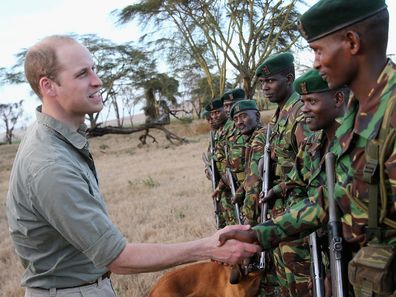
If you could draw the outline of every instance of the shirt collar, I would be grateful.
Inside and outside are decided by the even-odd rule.
[[[80,125],[79,129],[77,131],[73,130],[68,126],[61,122],[46,114],[42,113],[42,107],[41,105],[36,108],[36,117],[38,123],[44,125],[60,134],[62,136],[71,144],[78,149],[82,149],[88,146],[88,142],[86,137],[86,133],[87,127],[85,124]]]

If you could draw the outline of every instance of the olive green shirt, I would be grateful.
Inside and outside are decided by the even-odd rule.
[[[109,218],[103,198],[100,192],[93,161],[88,150],[88,144],[84,131],[84,125],[77,132],[51,117],[42,113],[40,106],[36,112],[37,120],[28,130],[18,149],[11,174],[6,206],[10,234],[16,251],[26,269],[23,275],[21,284],[26,287],[53,288],[71,287],[94,281],[107,271],[106,265],[110,263],[119,255],[126,245],[126,240]]]

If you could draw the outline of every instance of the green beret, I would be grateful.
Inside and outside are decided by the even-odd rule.
[[[221,99],[215,99],[205,106],[205,110],[207,110],[209,112],[219,109],[223,107],[223,103]]]
[[[231,120],[233,117],[233,116],[240,112],[248,110],[258,110],[256,103],[256,101],[254,100],[244,99],[246,100],[240,100],[234,103],[231,108],[230,113]]]
[[[256,70],[256,73],[255,73],[257,77],[269,77],[273,75],[277,74],[283,71],[284,70],[294,66],[293,61],[294,63],[294,58],[292,54],[289,52],[282,52],[284,53],[280,53],[269,56]]]
[[[238,88],[228,91],[222,95],[221,100],[224,104],[224,101],[235,101],[245,99],[245,94],[244,90],[240,88]]]
[[[361,21],[381,11],[387,7],[384,0],[320,0],[301,16],[299,23],[299,29],[303,37],[309,42],[311,42],[344,28]]]
[[[201,118],[205,119],[209,119],[210,113],[210,112],[205,109],[201,112]]]
[[[295,80],[293,84],[295,91],[301,95],[304,95],[314,93],[318,93],[328,91],[330,90],[327,83],[321,76],[318,70],[314,69],[311,69]]]

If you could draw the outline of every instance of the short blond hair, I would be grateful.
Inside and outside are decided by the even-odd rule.
[[[62,68],[56,54],[56,50],[57,46],[67,43],[78,43],[75,39],[67,35],[54,35],[45,38],[30,48],[26,53],[24,65],[24,70],[26,78],[34,92],[35,92],[41,100],[42,96],[39,85],[40,79],[43,77],[47,77],[57,82],[57,76]]]

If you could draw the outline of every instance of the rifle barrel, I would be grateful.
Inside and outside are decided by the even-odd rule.
[[[328,195],[329,215],[328,229],[329,233],[330,270],[331,269],[333,297],[346,297],[347,295],[345,284],[347,283],[343,280],[344,273],[342,263],[342,238],[340,234],[340,227],[341,221],[340,221],[334,196],[335,174],[334,170],[335,166],[335,155],[330,152],[325,155],[327,186]]]

